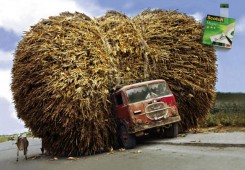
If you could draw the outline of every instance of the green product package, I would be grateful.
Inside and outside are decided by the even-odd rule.
[[[203,43],[208,45],[212,45],[227,48],[231,48],[234,37],[235,26],[235,22],[236,22],[234,18],[229,18],[211,15],[207,15],[206,21],[203,38]]]

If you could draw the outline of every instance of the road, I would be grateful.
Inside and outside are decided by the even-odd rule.
[[[214,147],[210,145],[206,146],[184,145],[175,144],[177,139],[173,139],[173,144],[170,144],[171,140],[162,139],[155,141],[147,140],[147,141],[138,145],[135,149],[122,151],[117,150],[110,153],[106,153],[90,156],[80,157],[76,160],[67,160],[67,158],[60,158],[52,161],[52,157],[46,156],[39,156],[40,152],[40,139],[29,139],[30,144],[29,149],[29,160],[25,160],[22,152],[20,153],[19,162],[16,162],[16,149],[13,141],[11,141],[0,144],[0,170],[44,170],[48,169],[67,170],[73,169],[92,170],[123,170],[127,169],[136,170],[166,170],[170,169],[179,170],[245,170],[245,147],[238,145],[237,147],[223,146],[216,146]],[[39,157],[36,159],[31,159],[35,156]],[[186,139],[191,140],[192,136]],[[183,137],[178,139],[183,140]]]

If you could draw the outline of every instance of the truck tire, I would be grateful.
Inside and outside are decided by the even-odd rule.
[[[122,124],[119,128],[119,143],[121,146],[122,147],[126,149],[131,149],[135,147],[136,145],[136,139],[135,135],[131,134],[129,134],[127,128],[123,125]]]
[[[172,122],[171,127],[167,128],[165,128],[165,133],[164,131],[165,137],[169,138],[173,138],[177,137],[178,133],[178,123],[173,123]]]

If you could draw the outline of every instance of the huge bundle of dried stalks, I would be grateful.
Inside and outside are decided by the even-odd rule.
[[[203,120],[209,111],[214,102],[215,96],[214,88],[216,80],[216,56],[213,48],[202,44],[202,25],[191,17],[176,11],[151,10],[147,10],[133,18],[134,22],[149,47],[149,52],[151,57],[154,57],[152,65],[153,66],[150,72],[151,79],[162,78],[168,82],[176,97],[182,120],[181,123],[183,130],[196,127],[199,121]]]
[[[147,57],[146,52],[147,47],[143,39],[133,24],[132,20],[125,15],[115,11],[110,11],[106,13],[106,15],[101,17],[96,20],[102,36],[106,44],[108,55],[110,58],[110,68],[113,72],[111,78],[110,76],[111,84],[112,88],[115,88],[119,86],[126,85],[131,83],[145,80],[149,77],[148,74],[148,61]]]
[[[12,90],[18,115],[32,131],[34,136],[43,138],[43,143],[46,150],[53,154],[78,155],[95,153],[105,150],[115,142],[115,123],[109,99],[111,89],[134,82],[162,78],[167,80],[176,96],[182,120],[182,128],[186,129],[197,126],[197,121],[205,116],[212,104],[215,96],[214,90],[216,69],[215,63],[216,59],[213,48],[201,45],[202,26],[192,18],[174,11],[158,11],[145,11],[137,16],[133,20],[124,15],[114,11],[110,11],[105,16],[92,20],[84,14],[77,13],[73,14],[67,13],[41,21],[27,32],[19,44],[15,54],[14,65],[12,71],[13,75]]]
[[[46,150],[53,154],[72,155],[91,154],[102,151],[112,146],[115,129],[114,121],[112,117],[110,109],[108,85],[109,60],[107,57],[103,42],[98,31],[96,24],[90,18],[83,14],[77,13],[73,14],[67,13],[63,13],[59,16],[53,17],[43,20],[31,28],[20,42],[16,51],[12,73],[13,75],[12,89],[17,111],[19,117],[23,119],[27,127],[32,130],[34,136],[43,138],[43,143]]]

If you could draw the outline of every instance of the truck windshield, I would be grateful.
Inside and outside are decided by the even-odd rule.
[[[163,96],[172,94],[165,82],[160,82],[162,83],[157,83],[145,85],[133,88],[132,89],[126,90],[126,93],[130,103],[133,103],[149,99],[154,98],[161,97]]]

